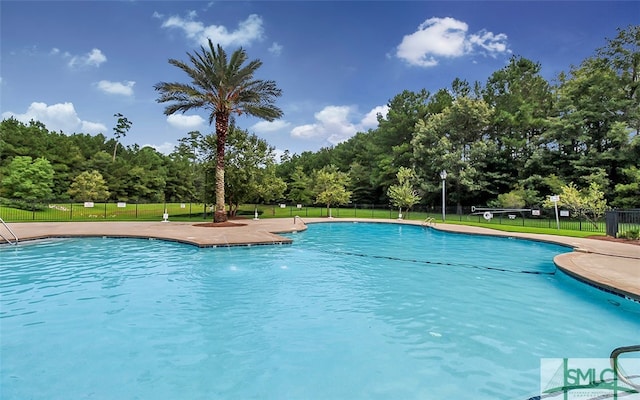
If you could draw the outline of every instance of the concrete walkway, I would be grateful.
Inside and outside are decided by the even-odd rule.
[[[278,235],[277,233],[300,231],[307,229],[306,223],[335,222],[352,222],[399,223],[417,225],[422,225],[422,221],[405,221],[378,219],[346,218],[335,219],[321,218],[277,218],[279,219],[243,220],[232,221],[237,225],[229,227],[203,227],[194,222],[101,222],[11,223],[10,226],[21,241],[46,238],[96,236],[153,238],[181,242],[203,247],[276,244],[291,243],[290,239]],[[640,302],[640,246],[630,244],[610,242],[600,240],[537,234],[506,232],[471,226],[443,224],[429,226],[438,230],[470,234],[515,237],[566,245],[575,249],[554,257],[554,261],[558,268],[566,273],[586,282],[614,292]]]

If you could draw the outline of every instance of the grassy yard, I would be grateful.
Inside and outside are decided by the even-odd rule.
[[[530,219],[518,217],[512,220],[506,215],[487,221],[480,215],[447,215],[446,223],[476,226],[511,232],[535,233],[557,235],[573,237],[605,236],[605,222],[598,222],[597,227],[587,222],[573,221],[564,221],[561,226],[564,229],[556,229],[556,220],[540,219]],[[294,207],[287,207],[283,208],[270,206],[263,207],[259,206],[260,218],[277,218],[299,216],[303,218],[308,217],[327,217],[327,212],[326,208],[311,207],[298,209]],[[331,210],[333,218],[361,218],[394,219],[398,218],[398,210],[390,210],[372,209],[366,210],[361,208],[357,209],[340,208]],[[428,218],[432,218],[437,223],[442,223],[442,217],[441,213],[410,212],[403,214],[403,219],[424,221]],[[253,206],[240,209],[244,213],[253,215]]]
[[[22,222],[39,221],[44,222],[61,221],[128,221],[132,220],[151,221],[162,220],[165,209],[172,219],[178,219],[189,220],[198,218],[203,219],[205,205],[193,203],[140,204],[132,203],[96,203],[91,207],[87,207],[82,203],[57,203],[46,205],[43,209],[33,210],[23,210],[6,206],[0,206],[0,217],[7,222]]]
[[[91,208],[82,203],[57,203],[42,206],[37,210],[23,210],[6,206],[0,206],[0,217],[7,222],[25,222],[38,221],[43,222],[62,221],[161,221],[166,210],[171,221],[196,221],[213,220],[212,209],[200,203],[163,203],[147,204],[125,203],[95,203]],[[494,219],[487,221],[480,215],[452,215],[447,215],[446,223],[480,226],[504,231],[538,233],[578,237],[605,234],[604,222],[598,222],[597,227],[584,221],[563,220],[560,230],[556,229],[556,220],[523,218],[520,214],[510,218],[506,215],[496,215]],[[286,218],[297,216],[304,218],[321,218],[329,216],[326,207],[304,207],[272,205],[258,205],[259,218]],[[331,216],[335,218],[355,218],[398,219],[398,209],[360,208],[331,208]],[[436,223],[442,223],[442,217],[440,213],[412,212],[402,214],[404,219],[424,221],[428,218],[433,218]],[[254,214],[254,205],[242,205],[238,211],[238,217],[252,218]]]

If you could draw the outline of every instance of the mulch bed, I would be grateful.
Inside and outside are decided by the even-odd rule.
[[[620,238],[616,238],[609,236],[590,236],[586,238],[613,242],[624,243],[629,244],[636,245],[640,246],[640,240],[632,240]]]

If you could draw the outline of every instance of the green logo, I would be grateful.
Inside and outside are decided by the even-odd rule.
[[[558,398],[562,394],[564,400],[601,398],[614,399],[623,398],[629,400],[640,400],[640,383],[638,379],[640,375],[640,358],[631,358],[616,362],[608,358],[565,358],[557,359],[541,359],[541,395],[545,397],[554,394],[553,398]]]

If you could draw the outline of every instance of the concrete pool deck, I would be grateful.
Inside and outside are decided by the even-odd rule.
[[[378,219],[348,218],[331,219],[327,218],[276,218],[278,219],[242,220],[234,220],[235,226],[225,227],[214,227],[198,226],[197,222],[47,222],[13,223],[9,225],[20,241],[50,238],[73,237],[115,237],[152,238],[186,243],[202,247],[246,245],[284,244],[291,243],[291,239],[283,237],[277,234],[307,230],[307,223],[334,222],[357,222],[398,223],[416,225],[422,225],[422,221],[405,221]],[[554,258],[554,262],[560,270],[582,281],[640,302],[640,246],[631,244],[591,239],[538,234],[507,232],[472,226],[445,224],[433,224],[428,227],[439,230],[459,233],[514,237],[554,243],[572,247],[574,251],[561,254]]]

